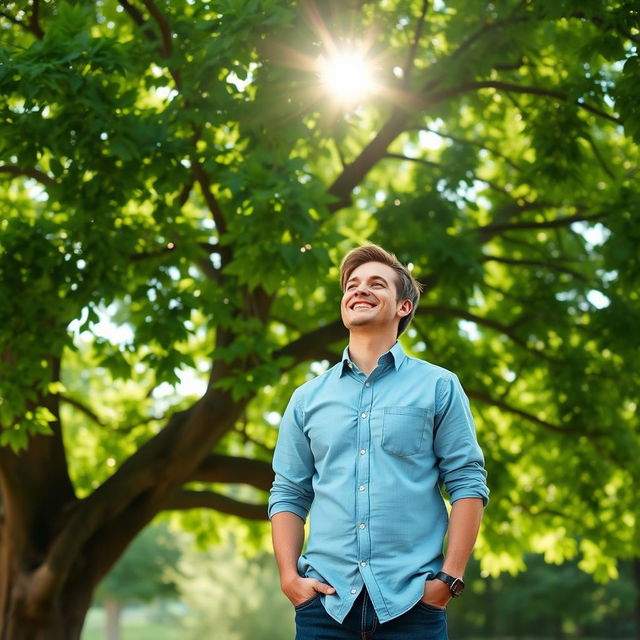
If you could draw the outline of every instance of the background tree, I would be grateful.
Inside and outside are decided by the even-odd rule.
[[[621,562],[619,579],[602,584],[592,576],[580,570],[574,560],[568,560],[560,566],[548,565],[540,555],[526,555],[527,570],[516,575],[502,574],[498,578],[482,579],[478,561],[472,559],[465,574],[469,579],[470,589],[466,592],[464,601],[453,602],[449,607],[448,625],[451,636],[458,638],[544,638],[550,640],[597,638],[634,638],[634,586],[629,563]]]
[[[542,552],[550,563],[577,556],[581,567],[604,579],[616,576],[616,559],[636,557],[639,513],[634,493],[640,456],[637,421],[640,231],[636,223],[640,87],[638,10],[633,1],[508,0],[287,2],[274,0],[113,0],[46,3],[5,2],[0,12],[0,169],[2,201],[0,273],[0,627],[2,638],[77,638],[94,588],[136,535],[158,512],[206,507],[247,518],[264,519],[264,492],[270,485],[269,459],[278,415],[293,387],[333,362],[347,338],[339,320],[336,263],[351,246],[370,239],[394,249],[427,287],[406,348],[458,373],[474,404],[494,495],[478,550],[486,572],[522,569],[525,550]],[[319,73],[322,62],[344,48],[356,48],[377,72],[369,96],[341,105]],[[200,532],[218,525],[206,515],[185,517]],[[86,449],[105,460],[90,471]]]
[[[140,603],[149,603],[158,599],[176,598],[179,592],[177,579],[179,578],[177,566],[181,556],[181,546],[165,525],[156,524],[146,528],[125,551],[98,587],[96,595],[103,605],[106,613],[106,640],[121,640],[121,617],[124,607],[129,604]]]

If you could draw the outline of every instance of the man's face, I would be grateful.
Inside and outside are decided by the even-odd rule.
[[[398,323],[400,318],[408,313],[411,308],[411,302],[407,300],[397,301],[396,272],[390,267],[380,262],[368,262],[357,267],[350,275],[345,285],[345,289],[341,303],[341,314],[344,325],[350,330],[355,327],[374,326],[381,329],[394,327]]]

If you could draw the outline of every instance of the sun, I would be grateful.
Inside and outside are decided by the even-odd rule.
[[[328,58],[322,57],[317,61],[321,80],[326,89],[337,101],[351,105],[358,102],[374,92],[375,86],[372,68],[363,55],[356,52],[337,52]]]

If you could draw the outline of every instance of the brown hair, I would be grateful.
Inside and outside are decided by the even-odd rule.
[[[355,248],[345,256],[340,266],[340,284],[343,291],[349,278],[355,269],[368,262],[380,262],[392,268],[396,274],[397,301],[409,299],[412,303],[412,310],[408,315],[401,318],[398,327],[398,336],[403,333],[410,323],[414,315],[419,301],[422,285],[415,280],[408,268],[399,261],[395,255],[376,245],[370,244]]]

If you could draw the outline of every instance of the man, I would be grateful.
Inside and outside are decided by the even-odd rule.
[[[419,299],[420,286],[394,255],[372,244],[351,251],[341,264],[341,314],[350,339],[339,364],[295,390],[283,417],[274,458],[275,477],[269,503],[275,554],[283,591],[296,609],[296,640],[447,640],[445,605],[463,589],[463,573],[474,544],[488,495],[482,452],[477,443],[468,401],[455,375],[442,368],[406,355],[396,339],[411,321]],[[449,518],[439,487],[443,484],[453,505]],[[307,514],[309,518],[309,537],[305,553],[301,556]],[[443,541],[448,529],[447,553],[443,557]]]

